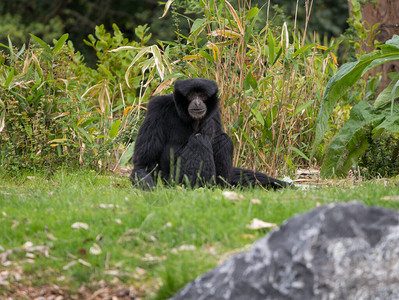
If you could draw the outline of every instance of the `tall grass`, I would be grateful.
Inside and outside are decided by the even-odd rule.
[[[270,1],[263,8],[251,7],[251,2],[242,0],[235,9],[227,0],[205,0],[200,2],[192,1],[191,6],[200,10],[203,16],[194,20],[187,17],[191,29],[186,37],[179,30],[176,42],[160,42],[156,45],[146,45],[150,37],[149,28],[141,25],[134,31],[141,42],[128,41],[115,24],[113,36],[101,26],[96,27],[94,35],[90,35],[86,43],[94,49],[98,57],[97,68],[93,69],[85,66],[81,56],[74,52],[71,44],[66,45],[67,35],[63,37],[52,46],[35,37],[36,46],[17,50],[11,45],[7,46],[10,55],[0,52],[0,82],[2,97],[0,101],[0,138],[6,142],[0,146],[2,165],[12,164],[19,169],[19,156],[26,158],[23,168],[34,164],[40,167],[50,153],[55,165],[70,157],[76,162],[98,168],[115,169],[120,165],[127,164],[133,153],[135,137],[145,111],[145,104],[151,96],[171,92],[175,80],[180,78],[203,77],[214,79],[220,87],[221,111],[225,128],[235,143],[234,164],[278,175],[290,173],[297,167],[310,164],[310,146],[313,142],[317,110],[325,84],[336,68],[333,42],[323,45],[304,28],[289,27],[285,24],[275,24],[272,20]],[[30,129],[33,122],[39,122],[49,136],[41,138]],[[178,1],[169,6],[177,21],[180,15],[177,11]],[[311,12],[312,1],[306,1],[307,17]],[[51,101],[50,109],[40,109]],[[8,153],[14,153],[12,162]]]
[[[320,47],[315,43],[305,46],[306,27],[303,32],[292,31],[290,35],[285,23],[280,30],[272,26],[267,19],[265,25],[260,31],[256,31],[256,23],[262,22],[258,15],[260,11],[250,7],[250,3],[241,3],[237,12],[227,3],[222,9],[208,16],[208,22],[213,23],[208,32],[212,44],[219,45],[220,57],[215,57],[214,61],[216,69],[214,76],[221,87],[222,113],[228,131],[232,132],[236,147],[234,163],[264,169],[271,173],[278,171],[285,174],[289,167],[307,160],[310,144],[313,138],[313,130],[316,118],[315,109],[319,105],[320,93],[326,80],[334,68],[331,55],[327,52],[325,56],[319,51]],[[211,70],[207,70],[207,76],[212,76]],[[269,13],[270,2],[267,8]],[[209,5],[206,10],[211,10]]]
[[[332,42],[326,47],[316,42],[316,36],[308,43],[309,35],[305,29],[288,28],[285,23],[281,26],[272,23],[269,19],[270,1],[264,9],[253,8],[250,1],[240,1],[237,10],[227,1],[210,0],[199,3],[205,17],[192,21],[190,34],[179,43],[166,46],[161,44],[161,55],[156,61],[173,67],[170,71],[165,67],[166,74],[160,74],[160,68],[153,68],[149,80],[160,77],[163,82],[157,92],[169,92],[172,84],[176,78],[203,77],[214,79],[220,87],[221,111],[226,129],[232,137],[235,145],[234,164],[267,171],[272,175],[283,174],[293,170],[297,166],[310,164],[310,146],[314,138],[314,130],[317,117],[316,112],[319,105],[324,86],[329,78],[336,70],[336,61],[333,52],[335,46]],[[309,18],[312,2],[306,1],[307,13]]]

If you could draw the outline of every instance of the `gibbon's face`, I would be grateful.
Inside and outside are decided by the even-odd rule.
[[[190,116],[191,117],[195,120],[200,120],[206,115],[207,109],[206,103],[205,103],[208,97],[207,97],[205,93],[199,92],[191,92],[187,95],[188,105],[188,112]]]

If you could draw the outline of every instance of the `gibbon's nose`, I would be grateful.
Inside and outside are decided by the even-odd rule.
[[[199,108],[201,105],[201,101],[199,99],[195,99],[194,102],[195,108]]]

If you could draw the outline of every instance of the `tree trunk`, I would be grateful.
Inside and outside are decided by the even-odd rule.
[[[378,34],[376,38],[379,42],[384,43],[391,38],[395,34],[399,35],[399,0],[377,0],[377,5],[370,2],[364,4],[362,11],[363,19],[365,21],[372,27],[376,23],[380,24],[377,30]],[[399,61],[390,61],[371,70],[370,74],[375,75],[378,73],[382,73],[382,79],[379,88],[381,92],[391,81],[388,76],[388,73],[393,72],[399,72]],[[365,46],[368,51],[372,51],[374,49],[368,49],[366,44]]]

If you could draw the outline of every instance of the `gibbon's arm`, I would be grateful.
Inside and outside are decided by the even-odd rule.
[[[148,107],[147,114],[139,130],[135,143],[135,147],[133,159],[134,168],[130,177],[133,184],[148,186],[152,187],[155,186],[153,173],[157,168],[166,140],[166,132],[165,120],[163,119],[162,106],[159,100],[164,100],[162,96],[161,97],[157,97],[150,101]]]

